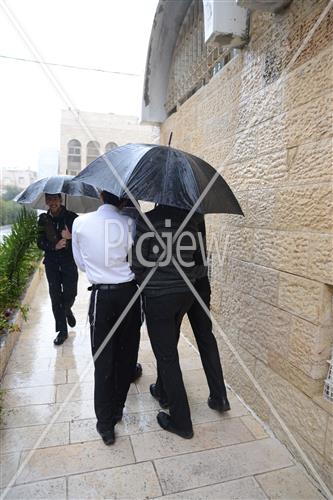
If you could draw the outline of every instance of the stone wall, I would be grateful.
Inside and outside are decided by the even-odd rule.
[[[333,220],[332,173],[332,9],[303,48],[305,38],[326,6],[328,1],[294,0],[284,12],[276,14],[254,12],[251,17],[251,42],[202,88],[165,121],[161,129],[161,142],[165,144],[173,130],[173,145],[202,157],[219,169],[236,194],[245,213],[246,217],[214,215],[206,217],[212,260],[213,313],[219,324],[324,480],[332,489],[332,405],[323,400],[322,392],[333,340],[332,298],[333,272],[332,232]],[[227,381],[290,447],[290,442],[267,405],[252,384],[216,329]],[[300,47],[299,56],[292,60]]]

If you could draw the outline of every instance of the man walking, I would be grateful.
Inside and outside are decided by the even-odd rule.
[[[197,244],[197,215],[193,216],[175,242],[171,242],[173,238],[188,212],[177,208],[160,205],[146,215],[153,225],[157,233],[167,246],[167,251],[163,257],[164,250],[155,234],[150,229],[143,220],[138,221],[134,249],[132,266],[138,282],[142,283],[153,266],[157,268],[143,290],[143,302],[148,332],[153,350],[157,361],[158,374],[162,388],[166,395],[170,411],[170,416],[164,412],[159,412],[157,419],[160,426],[167,431],[172,432],[184,438],[192,438],[193,432],[190,411],[179,362],[177,347],[181,322],[184,315],[189,309],[193,302],[193,295],[174,265],[172,258],[176,259],[178,263],[193,284],[195,277],[194,255]]]
[[[61,345],[68,337],[67,321],[70,327],[75,327],[76,321],[71,309],[74,303],[77,292],[77,288],[78,274],[76,265],[73,258],[71,239],[72,224],[77,215],[67,210],[62,204],[62,198],[60,193],[57,194],[45,194],[45,200],[46,204],[49,208],[48,212],[40,215],[38,222],[39,230],[39,234],[37,242],[38,247],[44,251],[44,261],[46,274],[55,322],[55,327],[57,335],[54,341],[54,345]]]
[[[187,313],[199,351],[202,363],[210,392],[207,403],[210,408],[222,412],[230,410],[230,405],[228,400],[220,358],[216,340],[212,330],[212,322],[210,317],[199,302],[196,297]],[[206,236],[206,231],[204,217],[202,216],[198,235],[201,239],[200,250],[196,252],[195,258],[196,264],[196,279],[193,286],[206,306],[210,311],[210,300],[211,292],[210,283],[208,278]],[[155,384],[150,385],[150,391],[153,397],[159,401],[161,407],[167,408],[169,406],[166,395],[162,388],[159,376]]]
[[[127,260],[129,250],[132,245],[131,231],[133,226],[132,219],[119,213],[123,203],[119,198],[103,190],[101,196],[103,204],[96,212],[83,215],[76,219],[73,226],[73,248],[74,258],[80,270],[85,271],[92,286],[89,313],[92,353],[94,358],[95,370],[94,404],[97,421],[96,427],[106,446],[115,442],[114,426],[122,417],[123,409],[131,381],[139,347],[141,318],[140,299],[132,300],[138,288]]]
[[[212,330],[212,322],[210,317],[196,298],[187,314],[196,340],[210,392],[208,400],[208,406],[213,409],[222,412],[230,410],[230,405],[228,400],[220,358],[217,343]],[[206,306],[210,311],[210,303],[211,291],[206,262],[207,261],[206,238],[206,231],[204,218],[203,216],[199,228],[203,243],[202,248],[204,255],[199,251],[197,261],[197,270],[196,279],[194,286],[198,294]]]

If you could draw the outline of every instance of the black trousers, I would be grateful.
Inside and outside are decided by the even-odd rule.
[[[101,430],[106,430],[114,425],[114,418],[124,406],[133,374],[133,365],[136,361],[139,347],[141,319],[140,298],[138,298],[127,313],[102,351],[94,361],[95,369],[94,405],[98,424]],[[94,356],[137,290],[137,285],[133,282],[127,286],[109,290],[92,290],[89,312],[92,354]]]
[[[210,392],[210,396],[217,399],[225,398],[227,395],[221,363],[217,343],[215,337],[212,331],[212,323],[210,317],[206,313],[198,301],[195,298],[187,313],[198,348],[205,373]],[[210,308],[210,302],[211,290],[208,277],[203,277],[195,282],[194,287],[209,310]],[[162,400],[168,400],[158,371],[156,383],[158,393]],[[180,327],[178,332],[180,334]]]
[[[210,396],[218,399],[225,398],[227,394],[223,374],[217,343],[214,335],[212,331],[212,323],[210,318],[196,299],[187,313],[197,344],[210,392]],[[211,291],[208,276],[195,281],[195,288],[208,309],[210,309],[210,301]]]
[[[159,389],[166,397],[169,404],[170,416],[174,425],[180,429],[187,431],[192,430],[192,425],[189,405],[180,367],[177,346],[179,338],[180,327],[183,317],[192,305],[193,301],[193,296],[191,292],[169,294],[161,296],[144,296],[144,307],[147,327],[153,351],[157,361],[159,384]]]
[[[74,261],[70,260],[67,262],[61,262],[49,261],[45,262],[45,269],[49,287],[49,293],[51,300],[53,313],[55,320],[55,332],[68,333],[66,315],[74,303],[77,292],[78,272]]]

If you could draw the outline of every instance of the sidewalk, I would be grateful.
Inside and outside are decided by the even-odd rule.
[[[93,404],[93,371],[92,367],[43,440],[17,478],[6,498],[24,499],[33,498],[81,499],[85,498],[136,499],[152,498],[181,499],[259,499],[272,498],[295,499],[317,499],[322,498],[284,446],[266,432],[233,393],[229,394],[232,410],[222,416],[207,407],[208,390],[198,354],[183,337],[180,342],[179,349],[184,378],[190,400],[195,436],[189,441],[161,430],[155,420],[159,406],[149,393],[149,384],[155,380],[155,361],[146,332],[143,331],[139,356],[143,369],[143,375],[136,384],[131,386],[123,421],[116,426],[116,443],[110,447],[105,446],[96,431]],[[91,360],[88,325],[86,321],[89,294],[84,276],[80,275],[80,290],[74,309],[78,324],[70,333],[69,338],[60,348],[53,345],[54,325],[45,277],[39,286],[26,324],[9,362],[3,381],[5,392],[1,439],[1,487],[3,491],[56,412],[78,379],[80,373]]]

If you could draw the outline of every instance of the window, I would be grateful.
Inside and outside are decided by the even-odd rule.
[[[223,47],[224,46],[213,46],[205,44],[204,35],[204,19],[203,4],[202,0],[192,0],[186,14],[178,35],[170,70],[167,94],[167,101],[165,105],[168,116],[177,110],[177,106],[182,104],[200,88],[204,85],[236,55],[237,50]]]
[[[91,163],[93,161],[99,156],[100,156],[100,145],[98,141],[89,141],[87,145],[87,164]]]
[[[69,141],[67,146],[68,150],[67,155],[67,172],[71,175],[76,175],[80,172],[81,168],[81,144],[78,140],[74,139],[73,139]]]
[[[106,152],[113,149],[117,147],[117,144],[114,142],[110,142],[106,144],[105,148],[105,152]]]

